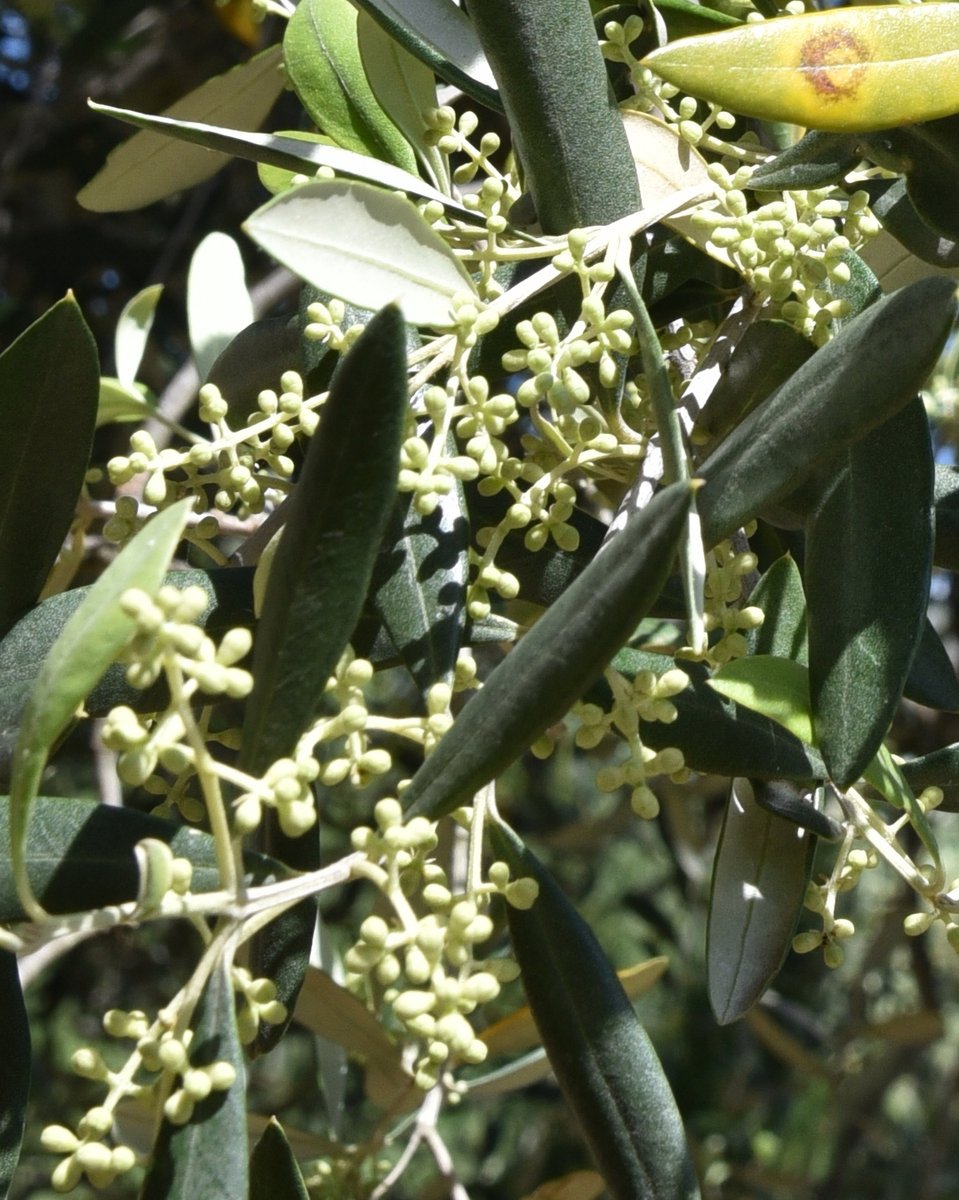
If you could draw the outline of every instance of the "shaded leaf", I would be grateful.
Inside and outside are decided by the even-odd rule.
[[[245,222],[244,229],[257,244],[307,282],[350,303],[373,310],[396,301],[411,324],[447,329],[453,322],[451,303],[457,293],[473,293],[474,285],[450,249],[408,199],[358,181],[324,180],[290,189],[267,202]]]
[[[923,623],[920,639],[904,688],[904,695],[915,703],[946,712],[959,712],[959,681],[954,667],[940,636],[927,618]]]
[[[959,743],[955,743],[902,763],[900,769],[909,788],[918,796],[926,787],[935,786],[942,789],[944,797],[941,807],[942,811],[953,812],[959,811]]]
[[[959,221],[949,197],[959,182],[959,120],[955,115],[946,118],[873,134],[863,139],[863,146],[868,156],[880,165],[905,174],[906,192],[917,216],[935,233],[954,242],[959,236]]]
[[[308,1200],[308,1193],[301,1171],[281,1125],[274,1117],[267,1125],[261,1137],[254,1147],[250,1161],[250,1183],[249,1200]]]
[[[395,39],[443,80],[463,90],[466,95],[492,109],[503,111],[495,81],[474,28],[463,10],[450,0],[358,0],[358,6],[368,13]]]
[[[0,635],[6,631],[14,621],[38,597],[70,528],[87,467],[96,416],[99,387],[99,368],[95,342],[71,293],[36,320],[0,356],[0,421],[4,434],[4,452],[0,475]],[[56,445],[51,447],[51,429],[56,431]]]
[[[495,1022],[480,1033],[480,1038],[486,1045],[490,1055],[518,1053],[540,1045],[540,1039],[531,1010],[528,1006],[524,1006]],[[664,974],[670,961],[664,956],[657,956],[634,966],[617,972],[617,977],[630,1000],[634,1002],[649,991]]]
[[[751,411],[787,380],[813,355],[814,347],[791,326],[781,321],[763,320],[751,323],[734,349],[715,386],[695,418],[694,437],[713,442],[720,441]]]
[[[16,745],[11,784],[11,836],[15,877],[21,897],[29,896],[22,857],[30,811],[48,755],[73,718],[77,708],[134,631],[136,622],[122,611],[119,601],[128,589],[136,586],[150,593],[158,587],[182,533],[192,502],[183,500],[155,516],[121,552],[92,587],[64,627],[44,661],[24,711]]]
[[[0,1011],[3,1015],[3,1070],[0,1074],[0,1200],[7,1200],[20,1157],[31,1078],[31,1043],[29,1023],[22,992],[16,955],[7,950],[0,950]]]
[[[770,190],[814,189],[836,183],[864,157],[856,135],[829,133],[811,129],[797,142],[789,146],[773,159],[760,165],[753,171],[745,185],[749,189]]]
[[[899,701],[921,635],[928,599],[932,552],[933,460],[928,424],[921,400],[915,398],[904,410],[844,452],[836,479],[806,528],[805,579],[808,610],[810,690],[817,744],[834,782],[842,789],[852,785],[875,755]]]
[[[875,181],[865,186],[870,195],[870,206],[875,216],[882,222],[884,229],[911,255],[940,269],[954,269],[959,267],[959,246],[956,241],[942,236],[929,228],[916,210],[907,193],[905,179]],[[874,263],[883,252],[890,256],[893,248],[884,251],[882,237],[870,240],[861,252],[867,261]],[[902,284],[892,282],[887,290]]]
[[[424,694],[435,682],[451,682],[466,623],[466,588],[468,572],[469,525],[461,486],[454,486],[439,502],[435,510],[426,517],[416,512],[415,501],[404,496],[396,508],[374,576],[373,604],[388,635]]]
[[[699,1195],[680,1116],[659,1060],[621,985],[591,931],[548,872],[509,828],[497,822],[491,828],[492,849],[510,865],[513,876],[532,877],[540,889],[531,909],[506,908],[510,934],[529,1003],[557,1080],[576,1116],[611,1195],[618,1200],[688,1200]]]
[[[411,811],[437,817],[468,801],[478,788],[496,777],[579,698],[650,608],[669,573],[683,532],[692,493],[687,484],[677,484],[660,492],[645,509],[633,515],[622,530],[493,671],[416,774],[403,795]]]
[[[134,849],[140,840],[151,837],[169,844],[175,856],[188,859],[193,866],[191,889],[197,894],[219,890],[221,885],[212,835],[157,817],[88,800],[42,796],[35,799],[25,855],[26,868],[32,889],[46,910],[52,913],[76,912],[130,902],[138,898],[139,874]],[[26,920],[27,914],[16,893],[12,875],[10,800],[0,795],[0,921],[11,922]],[[282,865],[249,851],[244,856],[246,881],[265,884],[285,875]]]
[[[375,316],[337,369],[317,434],[312,438],[269,576],[254,654],[254,686],[246,707],[241,758],[245,769],[258,774],[278,758],[290,754],[315,715],[319,700],[360,616],[380,544],[396,494],[396,473],[407,410],[405,325],[397,309],[390,306]]]
[[[405,1105],[407,1097],[413,1095],[413,1083],[410,1075],[403,1067],[400,1047],[389,1038],[382,1025],[362,1002],[323,971],[310,969],[306,973],[296,1004],[295,1019],[312,1032],[335,1043],[363,1061],[366,1074],[366,1090],[371,1099],[385,1112]]]
[[[937,464],[935,468],[934,487],[935,517],[935,534],[934,561],[936,565],[949,570],[959,570],[959,468]]]
[[[117,376],[120,383],[128,387],[134,385],[163,288],[163,284],[155,284],[142,289],[125,304],[117,321],[114,344]]]
[[[281,391],[281,377],[286,370],[303,370],[303,342],[299,329],[285,318],[267,318],[249,324],[238,333],[220,353],[204,378],[218,387],[229,405],[229,420],[233,428],[242,428],[249,416],[258,411],[257,399],[260,392],[267,389]]]
[[[410,145],[374,95],[363,68],[357,38],[357,9],[346,0],[302,0],[287,23],[283,44],[284,63],[291,82],[307,113],[316,126],[342,147],[386,161],[415,173],[416,160]]]
[[[677,719],[669,724],[654,722],[643,725],[643,741],[655,750],[675,745],[682,750],[686,764],[693,770],[727,776],[745,775],[767,779],[783,778],[807,783],[824,778],[825,769],[818,753],[769,717],[735,702],[740,695],[727,699],[711,686],[709,673],[699,664],[687,662],[677,663],[672,657],[628,649],[615,656],[612,665],[630,678],[639,670],[651,670],[658,675],[678,665],[690,676],[691,685],[670,699],[677,711]],[[607,706],[612,700],[602,681],[587,697]]]
[[[952,328],[957,310],[954,282],[929,277],[876,302],[850,322],[762,404],[752,411],[709,457],[698,472],[708,483],[696,499],[706,542],[711,545],[752,519],[763,507],[787,495],[819,463],[836,455],[902,409],[918,392],[932,368]]]
[[[707,986],[711,1008],[720,1025],[738,1020],[760,998],[782,965],[798,920],[812,865],[815,838],[808,832],[757,805],[753,785],[747,779],[734,779],[730,788],[723,825],[714,861],[707,930]]]
[[[220,1060],[231,1063],[237,1071],[236,1082],[226,1091],[215,1091],[197,1104],[192,1119],[186,1125],[174,1125],[163,1119],[141,1193],[141,1200],[237,1200],[248,1195],[248,1159],[243,1055],[236,1030],[235,1001],[229,962],[223,961],[214,968],[201,997],[189,1053],[192,1066],[204,1066]]]
[[[199,377],[204,382],[212,365],[235,337],[254,320],[252,301],[246,288],[244,264],[237,243],[225,233],[212,232],[203,239],[191,258],[187,288],[187,310],[190,342]]]
[[[126,211],[140,208],[210,178],[228,162],[227,157],[202,148],[187,149],[161,134],[145,130],[111,152],[104,167],[77,195],[78,202],[89,210],[101,212]],[[272,46],[239,66],[209,80],[164,111],[166,120],[222,123],[243,131],[258,129],[284,87],[280,46]],[[105,110],[91,103],[93,109]]]
[[[672,43],[647,56],[643,64],[683,91],[747,116],[836,132],[861,132],[932,120],[959,110],[959,87],[956,68],[959,63],[959,16],[947,4],[918,9],[891,5],[835,10],[777,18]]]

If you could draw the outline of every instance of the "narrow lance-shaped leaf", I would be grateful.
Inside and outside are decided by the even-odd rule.
[[[774,393],[743,420],[704,463],[698,473],[708,481],[697,499],[706,544],[715,544],[794,489],[819,462],[831,458],[902,409],[921,389],[952,329],[957,313],[955,281],[939,277],[924,279],[877,302],[853,319]]]
[[[191,347],[200,379],[205,381],[211,368],[218,357],[239,333],[253,322],[254,316],[252,301],[247,290],[243,260],[237,243],[225,233],[213,232],[204,238],[191,258],[187,288],[187,314]]]
[[[507,826],[497,823],[490,830],[494,852],[508,863],[514,877],[530,877],[538,884],[538,896],[529,909],[506,907],[514,955],[520,967],[529,1005],[556,1077],[577,1118],[611,1195],[617,1200],[692,1200],[700,1194],[688,1153],[681,1117],[659,1060],[620,983],[592,933],[545,868]]]
[[[282,1127],[276,1119],[272,1117],[253,1150],[250,1162],[250,1183],[249,1200],[309,1200],[304,1178]]]
[[[315,172],[324,166],[347,178],[355,178],[443,204],[450,213],[474,225],[480,220],[477,213],[454,201],[414,174],[388,163],[336,146],[302,140],[292,135],[258,133],[220,127],[204,123],[153,115],[97,104],[91,101],[89,105],[94,111],[102,112],[143,129],[153,131],[172,141],[172,148],[179,141],[296,173]]]
[[[146,131],[133,137],[111,152],[104,167],[77,195],[78,202],[87,209],[104,212],[135,210],[208,179],[227,163],[227,157],[199,148],[187,149],[159,133]],[[165,111],[165,119],[174,124],[180,120],[222,123],[240,130],[254,130],[263,122],[284,87],[280,46],[272,46],[243,64],[207,81]]]
[[[0,469],[0,635],[36,600],[68,532],[87,467],[96,418],[99,389],[99,367],[95,343],[72,293],[51,307],[0,355],[0,421],[3,431],[4,460]]]
[[[399,454],[408,410],[406,375],[406,326],[397,308],[388,307],[374,317],[336,371],[317,434],[312,439],[269,574],[254,652],[254,687],[247,703],[240,755],[241,767],[260,775],[278,758],[290,755],[316,714],[324,689],[361,615],[381,541],[395,497]],[[250,955],[258,973],[276,981],[279,997],[291,1012],[308,963],[315,918],[315,904],[308,899],[276,919],[253,941]],[[299,837],[270,821],[262,832],[266,851],[305,870],[317,865],[319,845],[315,831]],[[265,1052],[283,1035],[285,1023],[261,1028],[255,1050]]]
[[[360,308],[375,309],[396,301],[409,323],[441,329],[453,325],[452,300],[458,293],[474,293],[474,285],[450,249],[408,199],[356,181],[323,180],[293,188],[271,199],[248,219],[243,228],[256,243],[307,282]]]
[[[836,132],[864,132],[931,120],[959,111],[959,16],[948,3],[919,7],[869,6],[787,16],[675,42],[648,54],[643,64],[682,90],[747,116]]]
[[[196,1068],[218,1063],[230,1064],[236,1071],[236,1081],[226,1090],[216,1090],[197,1103],[191,1120],[177,1126],[163,1119],[139,1200],[237,1200],[248,1195],[248,1158],[243,1055],[237,1034],[234,993],[229,962],[223,961],[213,971],[200,1000],[194,1033],[189,1049],[190,1064]]]
[[[373,602],[386,630],[424,694],[435,682],[452,682],[456,660],[465,629],[469,526],[461,484],[455,484],[426,517],[416,510],[415,501],[402,496],[395,511],[383,550],[375,569]]]
[[[628,637],[657,597],[671,568],[684,527],[692,493],[688,484],[676,484],[660,492],[645,509],[633,515],[625,526],[488,677],[482,689],[467,703],[452,727],[413,778],[403,796],[411,810],[435,818],[468,801],[479,788],[497,776],[550,725],[562,718]]]
[[[468,96],[497,111],[503,111],[494,79],[473,26],[463,9],[450,0],[358,0],[358,7],[369,13],[387,32],[442,79],[460,89]]]
[[[217,891],[223,887],[211,834],[144,813],[77,798],[39,796],[34,802],[25,854],[26,869],[32,890],[47,911],[57,914],[78,912],[131,902],[137,899],[140,877],[135,851],[137,843],[147,838],[166,843],[176,857],[187,859],[192,865],[191,891],[195,894]],[[0,922],[15,922],[29,919],[13,883],[9,798],[0,795]],[[285,875],[282,864],[248,850],[244,855],[245,873],[248,882],[267,883]]]
[[[924,621],[920,640],[903,691],[904,696],[916,703],[945,712],[959,712],[959,682],[956,671],[941,637],[927,617]]]
[[[315,715],[322,693],[359,619],[396,491],[397,468],[407,409],[405,324],[397,308],[388,307],[374,317],[337,370],[318,430],[311,443],[271,567],[255,646],[253,690],[247,705],[241,754],[243,768],[258,774],[279,757],[290,754]]]
[[[287,25],[283,43],[284,63],[291,82],[305,109],[316,126],[343,147],[385,160],[412,172],[416,172],[416,160],[412,149],[392,119],[379,103],[365,74],[357,40],[357,9],[347,0],[301,0]]]
[[[805,597],[801,575],[793,557],[785,555],[772,564],[759,581],[750,596],[749,604],[758,606],[764,612],[764,621],[759,627],[748,632],[746,636],[750,655],[769,655],[792,660],[803,665],[808,665],[807,613]]]
[[[29,913],[36,910],[26,874],[24,849],[30,810],[48,756],[77,709],[135,629],[135,621],[121,610],[121,598],[127,590],[136,586],[150,593],[159,586],[180,537],[192,504],[186,499],[157,515],[136,535],[92,587],[65,627],[44,661],[25,710],[14,755],[11,789],[11,835],[14,872],[19,893]]]
[[[800,913],[812,863],[814,839],[810,832],[784,820],[756,803],[755,789],[768,786],[736,778],[731,784],[721,834],[714,861],[707,930],[707,986],[711,1008],[720,1025],[738,1020],[758,1000],[779,970],[787,952]]]
[[[3,1069],[0,1073],[0,1200],[7,1200],[19,1160],[31,1080],[31,1043],[29,1022],[23,998],[16,955],[6,950],[0,950],[0,1010],[3,1014]]]
[[[357,21],[357,39],[364,70],[372,90],[383,109],[389,112],[433,182],[444,191],[450,191],[449,162],[436,145],[428,142],[424,114],[437,106],[436,83],[433,72],[420,60],[413,55],[368,13],[361,11]]]
[[[877,751],[898,704],[922,632],[928,600],[933,538],[933,459],[928,424],[922,401],[916,397],[903,411],[850,448],[840,460],[839,475],[807,527],[805,576],[809,623],[810,684],[816,739],[833,781],[842,789],[855,782]]]
[[[115,356],[118,382],[127,387],[132,387],[135,382],[163,288],[163,284],[155,284],[142,289],[125,305],[118,319],[115,337]]]

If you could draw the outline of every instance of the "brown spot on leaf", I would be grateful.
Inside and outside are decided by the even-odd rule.
[[[860,84],[870,57],[868,48],[862,41],[846,30],[837,30],[819,34],[806,40],[801,48],[799,66],[819,95],[825,99],[838,99],[854,95]]]

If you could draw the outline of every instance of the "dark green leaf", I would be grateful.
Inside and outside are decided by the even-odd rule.
[[[941,807],[942,811],[959,812],[959,742],[939,749],[912,760],[908,760],[901,764],[901,771],[913,793],[918,796],[926,787],[933,786],[941,788],[944,794],[944,799]]]
[[[935,501],[935,547],[934,558],[935,564],[948,570],[959,571],[959,468],[937,464],[935,471],[934,497]]]
[[[543,231],[556,234],[575,228],[607,223],[641,208],[638,182],[621,116],[611,94],[589,7],[580,0],[555,0],[547,14],[529,0],[490,1],[472,6],[470,16],[494,75],[513,136],[513,141]]]
[[[674,660],[668,656],[627,649],[615,656],[612,666],[631,678],[640,670],[650,670],[659,675],[679,665],[690,677],[691,685],[670,699],[677,711],[677,719],[669,724],[650,722],[643,725],[642,734],[644,743],[657,750],[673,745],[682,750],[686,763],[691,769],[710,774],[791,780],[810,783],[824,778],[825,770],[818,753],[776,722],[721,696],[708,683],[708,672],[698,664]],[[586,697],[608,707],[611,699],[605,682],[601,680]]]
[[[68,533],[87,468],[99,397],[99,366],[95,342],[71,293],[38,319],[0,355],[0,423],[3,429],[4,461],[0,472],[0,632],[4,632],[38,596]],[[51,445],[51,430],[56,432],[55,443]]]
[[[760,165],[751,175],[746,186],[753,189],[772,191],[821,188],[837,182],[862,159],[858,136],[851,134],[841,134],[812,130],[769,162]]]
[[[357,41],[357,12],[347,0],[302,0],[287,25],[283,43],[285,68],[293,87],[312,121],[341,147],[389,162],[415,174],[417,170],[416,158],[410,145],[376,99],[364,72]]]
[[[254,687],[247,706],[241,754],[243,768],[259,774],[278,758],[290,754],[313,718],[326,685],[358,621],[395,496],[398,459],[407,410],[405,326],[397,308],[389,306],[375,317],[337,369],[319,428],[310,445],[270,573],[260,619],[254,658]]]
[[[927,618],[923,624],[922,634],[904,688],[904,695],[913,702],[945,712],[959,712],[959,681],[948,653],[939,635]]]
[[[716,385],[695,420],[694,431],[697,441],[718,442],[753,409],[789,378],[815,352],[812,344],[792,327],[781,321],[758,321],[749,327],[733,352]]]
[[[820,810],[818,798],[804,796],[802,790],[785,781],[778,781],[767,783],[757,780],[750,780],[756,804],[771,814],[797,827],[830,841],[837,841],[843,836],[843,825]]]
[[[462,641],[466,618],[465,600],[468,569],[469,527],[462,488],[456,484],[428,517],[418,513],[412,500],[403,496],[396,510],[374,573],[373,603],[385,629],[423,693],[438,681],[452,682],[457,655]]]
[[[847,450],[837,477],[807,529],[805,575],[809,622],[810,690],[817,744],[832,778],[841,789],[853,784],[876,753],[899,701],[920,638],[927,605],[932,553],[933,460],[928,425],[922,403],[917,397],[901,412]]]
[[[952,198],[959,180],[959,117],[949,116],[940,119],[877,132],[861,138],[867,156],[880,165],[905,175],[907,194],[917,214],[929,228],[950,241],[959,240],[959,221]]]
[[[217,386],[229,403],[229,417],[232,428],[241,428],[249,415],[258,412],[257,397],[265,389],[281,390],[280,379],[285,370],[303,370],[303,339],[296,323],[283,318],[270,318],[253,322],[240,332],[218,356],[209,371],[206,381]]]
[[[807,620],[805,595],[799,569],[791,556],[787,555],[775,561],[758,582],[750,597],[749,603],[762,609],[765,615],[764,624],[746,634],[749,654],[771,655],[808,665]]]
[[[959,267],[959,246],[956,241],[943,237],[934,231],[924,222],[907,194],[905,181],[901,178],[893,181],[886,180],[876,181],[865,185],[871,196],[870,205],[874,214],[888,231],[911,253],[924,261],[942,268]]]
[[[406,326],[398,310],[390,305],[374,317],[336,371],[317,434],[313,437],[295,493],[289,502],[290,513],[271,566],[254,650],[254,686],[246,708],[240,759],[245,769],[259,775],[276,759],[290,754],[316,714],[325,686],[358,622],[395,497],[399,453],[408,409],[406,379]],[[279,997],[291,1013],[308,963],[315,919],[315,902],[307,899],[279,917],[254,939],[250,954],[257,973],[276,980]],[[271,818],[262,831],[263,850],[303,870],[316,866],[320,846],[315,833],[299,838],[288,838]],[[267,1052],[283,1035],[289,1022],[261,1026],[255,1045],[256,1053]]]
[[[90,589],[65,626],[44,660],[23,713],[15,750],[11,787],[11,834],[15,875],[20,885],[26,885],[19,858],[26,835],[30,810],[49,753],[72,721],[78,705],[84,700],[135,629],[135,621],[121,610],[122,594],[135,586],[152,593],[160,584],[180,537],[190,510],[190,501],[181,501],[156,515],[130,542]]]
[[[234,1066],[238,1076],[230,1090],[213,1092],[198,1104],[189,1123],[177,1126],[163,1119],[141,1194],[142,1200],[240,1200],[248,1195],[248,1158],[243,1056],[237,1036],[234,993],[228,964],[224,960],[213,971],[200,1000],[189,1058],[194,1067],[225,1060]]]
[[[751,412],[706,461],[699,472],[708,482],[697,500],[706,544],[714,544],[753,518],[765,506],[787,495],[817,464],[851,445],[903,408],[917,393],[931,370],[953,326],[957,310],[954,280],[934,276],[913,284],[876,303],[851,321],[767,400]]]
[[[267,1126],[252,1152],[250,1163],[250,1185],[249,1200],[308,1200],[308,1194],[302,1174],[282,1127],[274,1117]]]
[[[473,27],[463,10],[449,0],[405,0],[401,5],[392,0],[358,0],[358,6],[367,12],[403,46],[428,66],[442,79],[463,91],[468,97],[496,111],[503,111],[494,80]]]
[[[687,484],[677,484],[657,494],[647,508],[633,515],[625,526],[488,677],[482,689],[469,700],[452,727],[413,778],[403,797],[413,810],[434,818],[469,800],[477,789],[497,776],[550,725],[563,716],[594,679],[648,611],[670,571],[685,525],[692,492]]]
[[[509,828],[496,823],[491,832],[494,851],[508,863],[514,876],[533,877],[540,891],[531,909],[506,908],[514,954],[520,967],[529,1005],[557,1080],[577,1118],[611,1195],[617,1200],[691,1200],[699,1194],[680,1115],[661,1064],[618,979],[592,933],[552,877]]]
[[[26,852],[26,868],[33,891],[49,913],[75,912],[130,902],[138,897],[139,874],[133,847],[145,837],[167,842],[176,856],[188,859],[194,867],[191,887],[196,894],[218,890],[222,885],[217,868],[213,839],[209,834],[149,815],[88,800],[41,796],[35,799]],[[13,885],[10,831],[10,801],[0,795],[0,922],[23,921],[27,916]],[[261,855],[248,852],[244,858],[247,882],[264,883],[283,877],[285,868]]]
[[[6,950],[0,950],[0,1011],[3,1015],[3,1069],[0,1073],[0,1200],[7,1200],[19,1160],[31,1078],[31,1043],[29,1023],[23,998],[16,955]]]
[[[815,841],[811,834],[756,804],[755,789],[764,786],[739,778],[732,782],[714,864],[707,930],[707,985],[712,1010],[719,1024],[728,1024],[742,1017],[762,995],[780,969],[796,926],[812,865]]]

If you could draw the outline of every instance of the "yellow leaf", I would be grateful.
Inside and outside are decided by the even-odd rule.
[[[679,89],[743,115],[835,132],[866,132],[935,119],[959,112],[959,4],[947,2],[908,6],[853,7],[772,19],[710,34],[682,39],[652,52],[643,64]]]

